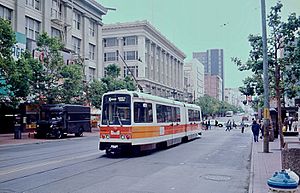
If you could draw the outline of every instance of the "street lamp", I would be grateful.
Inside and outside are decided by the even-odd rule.
[[[118,49],[117,51],[116,54],[117,52],[117,57],[120,57],[123,62],[125,65],[127,69],[130,73],[130,74],[133,78],[136,84],[140,91],[141,92],[143,92],[143,88],[142,87],[138,82],[136,78],[132,72],[129,68],[123,57],[120,55]],[[142,62],[139,57],[138,61]]]

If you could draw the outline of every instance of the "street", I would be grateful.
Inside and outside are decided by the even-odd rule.
[[[104,152],[98,150],[98,137],[89,137],[75,138],[71,140],[53,141],[49,143],[5,146],[0,148],[0,192],[44,192],[90,192],[117,193],[181,193],[185,192],[192,193],[218,193],[222,192],[239,193],[248,192],[251,146],[251,133],[248,127],[243,135],[239,129],[234,129],[230,132],[224,132],[225,128],[213,128],[211,130],[203,131],[203,135],[198,139],[166,149],[136,156],[127,156],[112,158],[107,157]]]

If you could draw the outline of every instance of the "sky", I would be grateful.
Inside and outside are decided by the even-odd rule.
[[[241,59],[245,62],[249,55],[250,47],[247,39],[250,34],[261,35],[261,13],[260,0],[96,0],[104,7],[116,8],[116,11],[108,11],[107,15],[103,16],[103,23],[108,24],[120,22],[130,22],[146,20],[150,22],[156,29],[181,50],[185,53],[187,57],[185,61],[192,60],[192,52],[200,52],[215,48],[224,50],[224,74],[225,88],[236,88],[243,85],[242,80],[251,74],[251,72],[241,72],[231,60],[232,57],[237,57]],[[283,5],[282,14],[283,21],[286,21],[287,16],[294,11],[299,17],[300,13],[300,0],[282,0]],[[275,5],[278,0],[266,0],[267,15],[269,13],[270,7]]]

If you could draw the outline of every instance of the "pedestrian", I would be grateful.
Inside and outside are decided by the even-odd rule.
[[[291,117],[289,117],[288,122],[288,130],[291,131],[292,129],[293,118]]]
[[[245,124],[243,119],[242,121],[241,124],[241,133],[244,133]]]
[[[252,126],[252,131],[254,139],[254,142],[258,142],[258,138],[260,129],[260,125],[254,120]]]
[[[211,129],[211,126],[210,119],[208,119],[208,129]]]
[[[236,129],[237,126],[234,120],[233,121],[232,126]]]
[[[297,121],[296,117],[292,124],[292,131],[297,132],[298,128],[297,130],[298,123],[298,119]]]
[[[231,123],[230,119],[229,119],[226,124],[226,130],[224,131],[230,131],[231,129]]]

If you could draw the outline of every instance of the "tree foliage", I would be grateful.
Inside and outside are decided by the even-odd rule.
[[[204,95],[203,97],[199,97],[196,101],[196,104],[200,106],[202,111],[202,114],[205,116],[220,114],[218,115],[224,115],[226,111],[232,110],[232,111],[236,112],[240,110],[236,107],[224,101],[220,101],[208,95]]]
[[[112,91],[123,89],[131,90],[132,91],[136,90],[136,85],[132,77],[128,76],[127,75],[124,79],[120,78],[120,74],[121,70],[120,67],[115,64],[111,64],[106,67],[105,68],[106,76],[101,79],[101,81],[95,80],[94,81],[90,83],[88,94],[88,97],[94,107],[100,108],[101,103],[102,95],[107,92]]]
[[[300,67],[300,42],[299,38],[300,34],[299,27],[300,29],[300,17],[297,17],[295,13],[292,13],[288,18],[286,22],[281,21],[280,13],[283,5],[279,2],[274,6],[272,7],[269,15],[268,16],[268,24],[271,34],[268,40],[268,57],[269,71],[270,93],[273,98],[276,94],[275,89],[276,77],[278,77],[280,89],[290,98],[295,97],[299,91]],[[248,70],[253,72],[252,76],[247,77],[244,81],[244,86],[240,88],[241,92],[247,95],[253,95],[252,89],[256,89],[256,94],[260,95],[263,94],[263,83],[261,75],[263,74],[263,62],[262,41],[262,37],[259,35],[249,35],[248,41],[251,47],[248,60],[244,63],[238,58],[232,58],[232,61],[235,62],[241,71]],[[276,65],[279,65],[280,74],[276,75]],[[279,52],[284,53],[279,58],[278,54]]]

